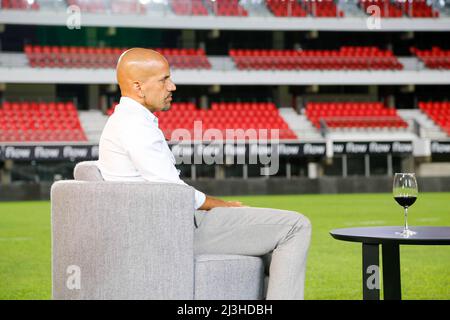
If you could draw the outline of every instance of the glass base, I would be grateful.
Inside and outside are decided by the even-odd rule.
[[[406,238],[407,238],[416,234],[417,234],[417,232],[407,229],[405,229],[401,232],[395,232],[395,234],[400,235]]]

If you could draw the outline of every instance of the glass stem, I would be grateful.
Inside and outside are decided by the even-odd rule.
[[[405,228],[403,229],[408,230],[409,230],[408,227],[407,217],[408,211],[408,207],[406,207],[404,208],[405,222]]]

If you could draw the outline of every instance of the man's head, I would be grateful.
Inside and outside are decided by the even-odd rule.
[[[168,62],[163,56],[154,50],[138,48],[133,48],[124,52],[119,58],[116,70],[118,84],[119,84],[122,96],[130,97],[140,103],[152,112],[169,109],[172,101],[172,92],[177,89],[170,77],[170,71]]]

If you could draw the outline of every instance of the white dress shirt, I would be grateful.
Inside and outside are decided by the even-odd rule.
[[[122,97],[114,112],[109,118],[102,132],[99,145],[99,158],[98,165],[103,177],[107,181],[144,181],[187,184],[179,178],[180,171],[175,168],[176,161],[165,139],[164,135],[158,126],[158,119],[145,107],[133,99],[126,97]],[[206,198],[204,193],[195,190],[195,210],[202,206]]]

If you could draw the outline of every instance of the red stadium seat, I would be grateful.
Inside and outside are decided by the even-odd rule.
[[[400,4],[403,8],[405,14],[412,18],[428,18],[439,17],[438,12],[433,10],[431,6],[428,4],[426,0],[409,0],[407,1],[401,2]]]
[[[175,14],[180,15],[186,15],[201,16],[208,15],[208,11],[206,7],[204,5],[202,0],[194,0],[190,1],[180,0],[172,0],[171,5],[173,10]]]
[[[295,1],[275,0],[267,0],[266,4],[268,9],[272,12],[272,14],[278,17],[307,17],[307,12],[299,3]]]
[[[432,47],[432,49],[424,50],[420,50],[413,47],[409,50],[415,55],[424,63],[427,68],[434,69],[450,69],[450,50],[444,50],[438,47]]]
[[[384,18],[401,18],[403,15],[403,11],[401,6],[400,3],[393,3],[389,0],[359,0],[358,4],[361,9],[369,15],[373,14],[371,12],[367,12],[367,10],[370,6],[377,5],[380,10],[380,16]]]
[[[106,12],[106,8],[103,0],[67,0],[68,5],[75,5],[79,7],[82,12],[97,13],[102,13]]]
[[[2,9],[23,10],[39,10],[40,8],[39,4],[37,0],[33,1],[21,0],[2,0],[1,3],[1,7]]]
[[[226,138],[226,129],[240,129],[244,130],[255,129],[267,129],[268,139],[274,139],[278,137],[280,139],[297,139],[297,137],[280,115],[276,107],[273,103],[225,103],[211,103],[211,108],[207,110],[201,110],[196,108],[195,104],[191,103],[173,103],[172,108],[168,111],[155,113],[159,120],[159,126],[163,131],[167,139],[170,139],[173,131],[180,128],[189,130],[193,138],[194,121],[202,121],[202,129],[215,129],[220,130],[224,139]],[[116,103],[107,111],[108,116],[112,114],[117,103]],[[258,134],[262,132],[257,130]],[[248,140],[250,138],[244,137]],[[271,129],[276,131],[270,131]]]
[[[40,141],[86,141],[87,139],[81,126],[75,106],[72,102],[63,103],[59,103],[52,102],[48,103],[42,102],[9,102],[5,101],[0,107],[0,142],[17,142]]]
[[[334,1],[335,0],[323,0],[321,1],[302,1],[302,4],[307,10],[310,15],[317,17],[325,18],[326,17],[343,17],[344,13],[338,9]]]
[[[121,14],[145,14],[146,12],[146,8],[140,1],[118,0],[110,0],[111,2],[111,11],[112,13]]]
[[[123,48],[78,47],[65,47],[30,45],[25,45],[24,50],[31,67],[37,67],[82,68],[115,68],[118,58],[127,49]],[[187,69],[210,69],[211,65],[203,49],[155,49],[165,55],[172,68]]]
[[[450,102],[419,102],[419,107],[429,118],[433,120],[436,125],[440,127],[442,131],[444,131],[450,137]]]
[[[407,128],[408,126],[406,122],[398,115],[396,109],[389,109],[385,107],[380,103],[364,102],[326,103],[312,102],[307,104],[306,109],[306,116],[316,128],[321,128],[321,120],[330,128],[354,127],[361,128],[385,127],[398,128]]]
[[[265,70],[272,69],[287,70],[302,69],[311,70],[316,69],[357,70],[398,70],[404,68],[393,54],[392,51],[379,49],[375,47],[341,47],[340,50],[252,50],[230,49],[229,54],[235,63],[238,69],[244,69]]]

